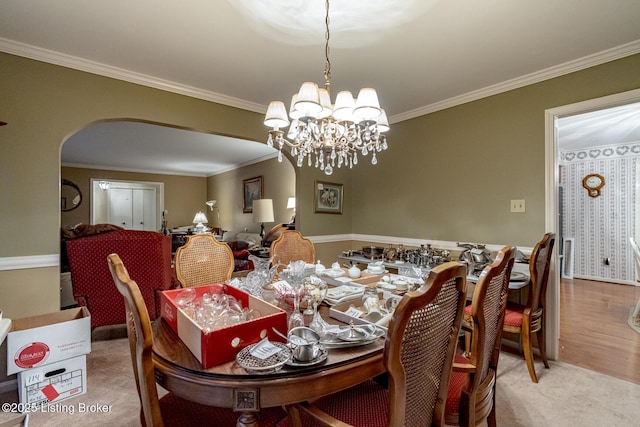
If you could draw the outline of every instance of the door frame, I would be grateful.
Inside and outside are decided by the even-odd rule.
[[[111,183],[116,183],[120,187],[136,189],[153,189],[156,193],[156,208],[155,229],[160,231],[162,220],[162,213],[164,210],[164,182],[141,181],[113,179],[95,178],[90,178],[91,186],[90,223],[96,224],[97,204],[99,204],[100,194],[104,191],[99,188],[99,181],[107,181]]]
[[[563,117],[609,108],[640,101],[640,88],[629,91],[545,110],[545,229],[550,232],[558,233],[559,227],[558,220],[559,216],[558,197],[559,175],[559,156],[557,136],[557,119]],[[547,327],[546,344],[548,356],[556,361],[559,356],[560,321],[560,272],[559,268],[560,250],[563,242],[556,242],[556,249],[553,253],[547,291],[547,300],[546,317]]]

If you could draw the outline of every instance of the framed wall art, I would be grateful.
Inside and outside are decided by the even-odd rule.
[[[341,184],[319,181],[315,181],[315,187],[314,212],[321,213],[342,214],[343,204],[343,185]]]
[[[263,176],[243,180],[243,213],[253,213],[253,201],[255,200],[262,199],[263,189]]]

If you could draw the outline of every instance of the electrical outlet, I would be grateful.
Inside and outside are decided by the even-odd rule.
[[[520,199],[518,200],[511,200],[510,205],[511,206],[510,211],[513,212],[525,212],[525,201],[524,199]]]

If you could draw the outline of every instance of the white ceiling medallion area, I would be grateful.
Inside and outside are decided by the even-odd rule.
[[[440,0],[335,0],[331,4],[331,31],[336,37],[332,43],[335,47],[346,48],[355,48],[375,44],[391,31],[402,31],[402,26],[408,22],[418,20]],[[254,30],[264,36],[279,42],[292,45],[318,45],[318,36],[324,32],[324,23],[317,18],[324,15],[324,5],[322,1],[298,0],[234,0],[229,2],[244,15]]]

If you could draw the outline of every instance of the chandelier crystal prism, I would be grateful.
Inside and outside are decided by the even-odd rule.
[[[342,91],[337,94],[335,104],[331,105],[330,90],[331,70],[329,41],[330,37],[329,24],[329,0],[325,1],[326,12],[325,19],[325,67],[324,72],[325,88],[319,88],[317,84],[312,82],[303,83],[298,93],[293,95],[288,115],[284,102],[274,100],[269,104],[264,122],[265,125],[272,128],[269,132],[267,145],[279,149],[278,159],[281,163],[283,158],[282,150],[285,146],[289,147],[291,155],[297,159],[297,166],[302,167],[306,160],[308,166],[314,166],[324,171],[326,175],[331,175],[336,167],[348,166],[350,168],[357,164],[359,155],[364,157],[371,153],[371,164],[377,164],[376,154],[388,148],[384,133],[390,129],[385,111],[380,107],[376,91],[372,88],[362,88],[355,100],[350,91]],[[290,127],[285,135],[284,129]]]

